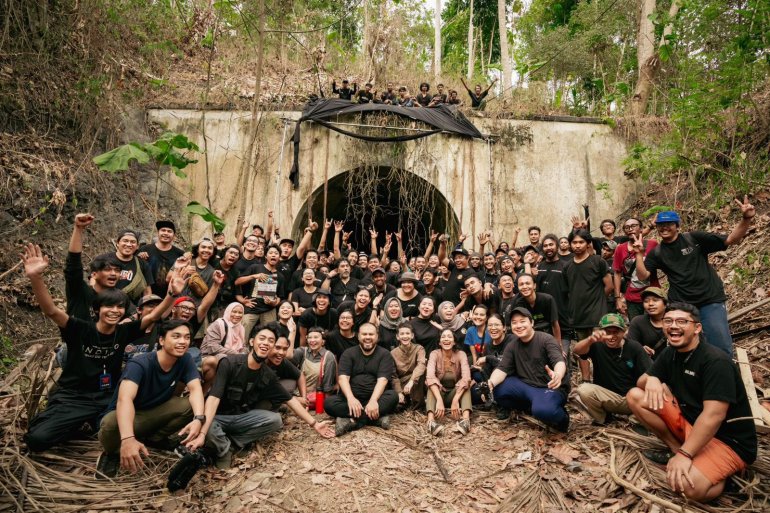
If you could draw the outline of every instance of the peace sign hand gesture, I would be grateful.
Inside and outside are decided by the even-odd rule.
[[[644,252],[644,247],[643,240],[641,234],[631,234],[632,249],[636,254]]]
[[[748,220],[752,218],[756,215],[755,207],[750,203],[749,204],[748,196],[744,195],[743,203],[739,199],[734,200],[741,210],[742,214],[744,220]]]

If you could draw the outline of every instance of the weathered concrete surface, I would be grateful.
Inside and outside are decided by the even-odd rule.
[[[433,184],[454,208],[461,230],[474,237],[493,225],[495,240],[510,240],[515,227],[537,224],[546,232],[567,233],[570,217],[581,212],[582,203],[590,205],[595,228],[601,218],[615,216],[626,208],[639,186],[624,176],[621,161],[626,155],[625,142],[606,125],[582,123],[471,118],[482,132],[501,136],[495,144],[439,134],[408,143],[400,161],[404,167]],[[299,112],[262,112],[262,131],[258,171],[243,184],[239,182],[239,173],[246,146],[250,113],[238,111],[212,111],[204,113],[190,110],[149,110],[147,120],[185,134],[207,150],[198,164],[190,167],[187,179],[169,177],[169,191],[183,204],[192,199],[207,204],[228,222],[228,234],[234,230],[241,202],[246,201],[246,219],[263,224],[266,208],[275,208],[277,223],[285,235],[306,223],[306,200],[330,178],[359,167],[363,162],[388,166],[393,165],[392,144],[371,143],[365,157],[351,150],[362,143],[312,123],[303,123],[300,150],[300,188],[292,191],[288,176],[293,157],[291,138],[295,124],[289,120],[284,138],[284,119],[298,119]],[[183,223],[184,233],[195,239],[208,233],[208,227],[197,218]],[[523,232],[518,243],[523,243],[526,237]]]

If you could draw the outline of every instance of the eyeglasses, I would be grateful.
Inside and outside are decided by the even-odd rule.
[[[670,327],[675,324],[678,327],[684,327],[688,325],[686,324],[692,323],[696,324],[697,322],[692,320],[680,318],[677,319],[665,318],[662,320],[662,324],[667,327]]]
[[[626,230],[636,227],[638,227],[641,225],[638,223],[631,223],[623,226],[623,229]]]
[[[197,309],[194,307],[186,306],[182,306],[181,305],[180,310],[187,312],[193,312]]]

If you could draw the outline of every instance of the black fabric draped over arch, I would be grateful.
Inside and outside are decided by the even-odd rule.
[[[294,153],[294,160],[289,177],[295,190],[299,187],[299,148],[301,137],[301,124],[305,121],[313,121],[333,130],[348,136],[373,142],[399,142],[412,140],[443,132],[451,133],[465,137],[485,139],[481,133],[456,107],[443,104],[429,108],[412,108],[378,103],[354,104],[347,100],[335,99],[317,99],[308,103],[296,125],[293,137]],[[343,129],[330,122],[334,118],[345,115],[369,112],[388,112],[401,117],[423,122],[434,129],[414,133],[389,137],[371,136],[357,133]]]

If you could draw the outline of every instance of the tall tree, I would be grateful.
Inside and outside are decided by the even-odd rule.
[[[435,0],[434,25],[434,77],[438,80],[442,72],[441,65],[441,0]]]
[[[474,0],[471,0],[469,9],[468,37],[468,58],[467,79],[471,80],[473,76],[474,66],[474,45],[473,22],[473,14]]]
[[[508,43],[508,36],[506,14],[507,8],[505,0],[498,0],[498,20],[500,44],[500,58],[502,66],[502,76],[503,94],[507,94],[510,90],[511,86],[512,71]]]

